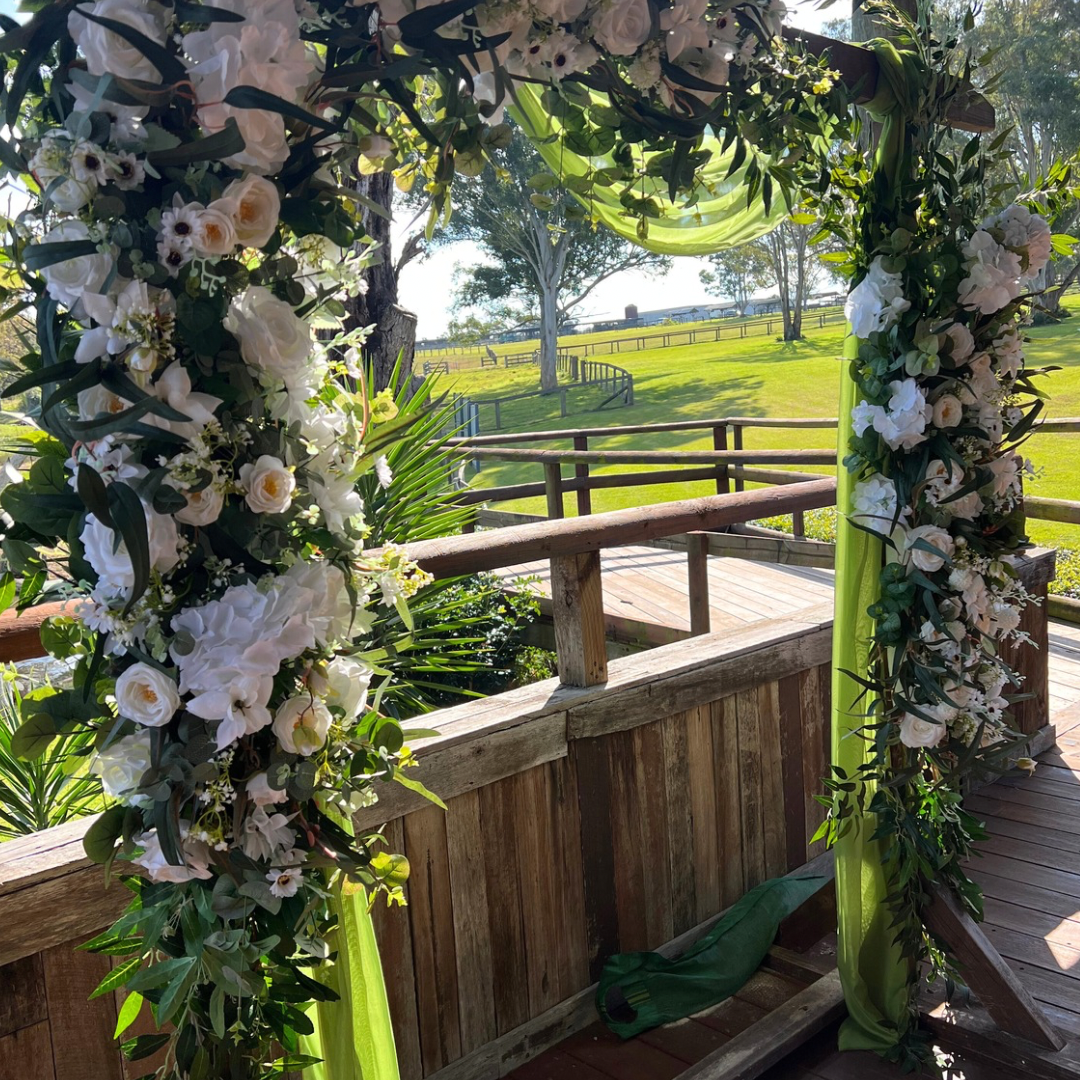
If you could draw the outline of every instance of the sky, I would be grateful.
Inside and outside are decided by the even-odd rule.
[[[691,306],[714,301],[701,284],[698,271],[707,265],[706,259],[677,257],[668,273],[662,277],[652,277],[641,271],[626,271],[602,282],[576,311],[582,316],[599,320],[623,318],[626,305],[635,304],[641,311]],[[453,293],[454,281],[459,269],[482,261],[479,249],[473,243],[463,242],[438,249],[422,261],[414,261],[403,270],[399,285],[399,303],[418,316],[417,336],[420,340],[441,336],[454,312]],[[789,13],[787,23],[803,29],[820,31],[823,22],[846,14],[847,4],[836,4],[825,12],[816,11],[816,3],[801,3]]]
[[[580,315],[595,319],[622,318],[626,305],[635,304],[642,311],[707,303],[711,298],[700,283],[699,270],[707,264],[704,259],[675,258],[671,270],[661,278],[638,271],[628,271],[604,281],[577,310]],[[453,288],[459,266],[473,265],[482,260],[479,251],[472,243],[459,243],[438,250],[422,261],[415,261],[404,269],[400,283],[400,304],[418,315],[418,338],[434,337],[444,333],[454,309]],[[815,0],[803,0],[789,14],[787,23],[804,29],[819,30],[825,18],[835,18],[847,5],[837,5],[825,13],[817,11]],[[17,0],[0,0],[0,14],[16,15]],[[404,221],[395,230],[400,236],[408,222]]]

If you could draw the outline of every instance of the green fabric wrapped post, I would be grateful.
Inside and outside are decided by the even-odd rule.
[[[872,840],[876,821],[864,814],[836,845],[836,881],[839,924],[838,965],[849,1014],[840,1031],[840,1049],[888,1052],[908,1025],[910,965],[894,940],[893,916],[884,903],[889,892],[887,867],[883,865],[884,842]],[[843,465],[852,433],[852,409],[858,402],[850,365],[857,358],[860,341],[850,332],[845,342],[838,429],[837,527],[832,695],[832,762],[852,777],[865,761],[865,741],[854,732],[864,725],[870,701],[865,697],[854,707],[863,687],[842,672],[866,673],[874,622],[866,610],[880,598],[880,575],[884,562],[884,543],[849,524],[855,478]],[[897,214],[901,179],[909,163],[906,118],[914,113],[919,94],[927,92],[928,79],[918,56],[884,39],[868,42],[879,62],[878,90],[866,109],[881,125],[874,163],[876,204],[889,219]]]
[[[908,966],[893,938],[892,915],[884,903],[888,892],[882,841],[872,841],[874,819],[864,815],[835,846],[837,903],[839,926],[837,961],[849,1014],[840,1031],[840,1049],[886,1051],[894,1045],[907,1007]],[[855,774],[865,759],[865,741],[853,732],[863,726],[869,702],[866,697],[852,709],[863,688],[843,671],[865,673],[874,623],[866,610],[880,597],[880,574],[883,563],[883,543],[849,523],[855,479],[841,463],[838,468],[835,610],[833,645],[832,703],[832,762],[850,776]],[[855,384],[845,364],[839,410],[838,459],[842,463],[851,435],[851,412],[855,402]],[[857,354],[860,340],[849,334],[844,351],[849,363]]]
[[[829,878],[820,876],[778,878],[765,882],[746,893],[722,918],[708,934],[678,958],[668,959],[655,952],[626,953],[611,958],[606,964],[598,984],[597,1009],[609,1029],[626,1039],[668,1022],[678,1020],[716,1004],[735,993],[757,970],[772,944],[781,921],[825,885]]]

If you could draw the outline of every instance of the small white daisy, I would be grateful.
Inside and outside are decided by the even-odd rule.
[[[201,207],[195,203],[175,207],[163,213],[159,232],[163,242],[186,250],[191,247],[199,225]]]
[[[109,171],[110,157],[102,148],[88,141],[81,141],[74,146],[71,155],[71,167],[72,177],[80,183],[93,182],[99,184],[106,184],[110,178]]]
[[[275,870],[266,874],[266,879],[270,884],[270,891],[273,896],[280,898],[287,898],[295,896],[303,879],[302,871],[298,868],[286,868],[279,870]]]
[[[175,241],[167,241],[163,240],[158,243],[157,248],[159,260],[173,278],[178,276],[180,269],[193,259],[193,254],[190,245],[186,246]]]
[[[143,165],[134,154],[128,151],[120,151],[113,156],[108,168],[109,178],[122,190],[131,190],[142,184],[145,178],[145,169]]]

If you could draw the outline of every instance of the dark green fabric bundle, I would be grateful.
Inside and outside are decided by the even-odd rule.
[[[828,878],[821,876],[775,878],[755,887],[734,904],[709,933],[678,958],[668,959],[653,951],[615,955],[605,965],[598,986],[597,1009],[608,1028],[626,1039],[668,1022],[678,1020],[716,1004],[737,992],[757,969],[774,941],[780,922],[826,884]]]

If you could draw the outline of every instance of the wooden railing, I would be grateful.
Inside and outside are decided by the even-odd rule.
[[[694,481],[715,480],[718,493],[744,490],[746,483],[781,485],[820,479],[820,474],[805,472],[806,465],[835,465],[835,452],[820,450],[746,450],[743,433],[754,428],[811,429],[836,429],[836,418],[780,418],[728,417],[706,420],[493,434],[449,440],[468,461],[536,462],[543,468],[544,481],[495,487],[463,489],[458,501],[469,505],[490,504],[545,495],[549,517],[564,516],[563,495],[576,493],[576,513],[583,516],[592,513],[591,491],[606,488],[683,484]],[[711,432],[715,451],[616,451],[590,450],[590,440],[675,432]],[[1080,500],[1051,499],[1026,495],[1025,510],[1027,518],[1080,525]],[[1046,420],[1035,429],[1037,434],[1080,434],[1080,417]],[[676,468],[598,475],[590,474],[590,465],[637,464],[680,466]],[[1051,599],[1057,613],[1080,622],[1080,602]],[[511,448],[517,443],[572,443],[574,449],[554,448],[524,450]],[[805,534],[802,513],[793,513],[793,535],[800,540]],[[764,465],[800,466],[800,472],[758,467]],[[573,476],[563,476],[563,466],[574,468]]]
[[[427,715],[423,725],[439,733],[414,745],[420,779],[444,797],[447,813],[394,786],[357,819],[363,829],[385,825],[390,848],[409,857],[408,909],[375,911],[403,1080],[496,1080],[529,1056],[592,1020],[595,977],[614,952],[686,946],[748,887],[806,863],[823,809],[814,799],[828,762],[831,604],[719,634],[699,632],[693,639],[607,662],[599,550],[724,527],[750,519],[831,504],[835,481],[827,479],[597,515],[536,523],[409,545],[409,554],[438,579],[550,557],[559,678]],[[82,855],[84,820],[0,846],[0,1070],[41,1080],[128,1080],[153,1069],[154,1062],[124,1066],[111,1037],[121,999],[112,993],[86,1001],[112,961],[72,949],[116,917],[130,896]],[[39,612],[0,620],[0,654],[13,658],[38,653]],[[1028,689],[1045,687],[1046,652],[1027,648],[1018,659]],[[707,545],[688,544],[692,578],[707,595]],[[1048,575],[1049,557],[1021,566],[1031,588]],[[1021,719],[1034,730],[1047,716],[1043,699]]]

